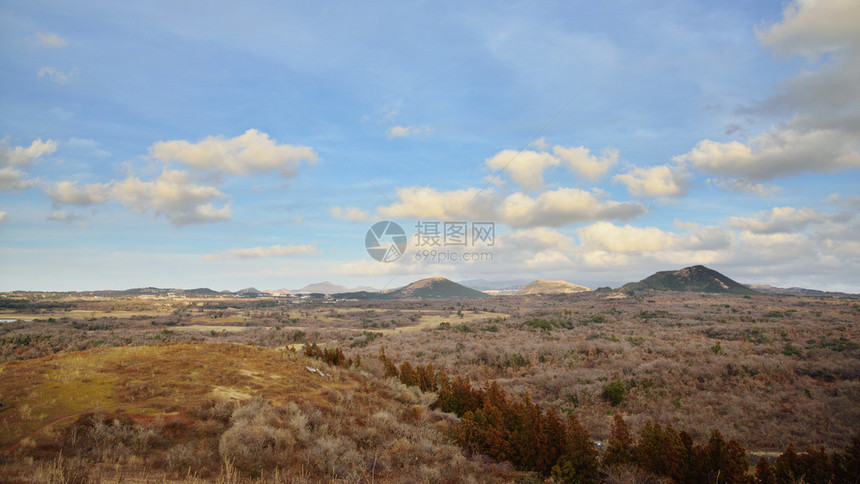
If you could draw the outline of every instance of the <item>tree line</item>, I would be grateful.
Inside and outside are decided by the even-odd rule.
[[[378,356],[386,377],[395,378],[404,384],[439,395],[435,406],[442,411],[458,415],[459,421],[450,428],[450,437],[468,452],[490,456],[496,460],[510,462],[516,469],[553,477],[553,481],[588,484],[600,482],[604,472],[613,468],[635,466],[654,477],[667,478],[679,484],[720,483],[733,484],[786,484],[800,482],[815,484],[860,484],[860,438],[855,437],[844,451],[829,453],[822,447],[799,453],[791,443],[773,464],[765,457],[760,457],[755,467],[751,467],[744,448],[735,438],[727,439],[715,428],[706,441],[696,443],[688,432],[648,420],[635,440],[621,414],[614,415],[609,438],[601,451],[573,412],[562,415],[556,407],[543,408],[531,401],[528,394],[518,397],[509,396],[494,380],[476,388],[468,377],[449,377],[444,371],[435,369],[432,364],[413,366],[405,360],[398,366],[387,357],[382,347]],[[309,351],[305,354],[322,358],[337,366],[349,366],[340,349]]]

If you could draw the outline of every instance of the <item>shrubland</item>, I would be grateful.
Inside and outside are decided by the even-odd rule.
[[[723,482],[746,462],[744,479],[773,474],[778,482],[828,482],[846,482],[860,448],[854,438],[860,435],[860,299],[646,292],[627,294],[594,292],[568,295],[495,297],[478,300],[312,301],[299,304],[273,299],[39,301],[17,296],[14,305],[5,300],[0,317],[25,316],[32,320],[0,324],[0,400],[12,403],[0,409],[0,430],[6,451],[1,470],[26,478],[32,471],[93,478],[95,472],[131,473],[176,482],[199,480],[278,482],[311,482],[320,479],[422,482],[478,480],[571,479],[613,482],[716,482]],[[220,348],[176,363],[173,348]],[[284,361],[248,366],[259,351],[270,351]],[[184,383],[171,380],[173,374],[184,374]]]

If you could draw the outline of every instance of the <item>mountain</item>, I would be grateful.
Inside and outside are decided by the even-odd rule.
[[[765,284],[750,284],[746,287],[759,292],[769,294],[784,295],[804,297],[845,297],[858,296],[855,294],[851,294],[840,292],[823,291],[798,287],[784,288],[777,287]]]
[[[183,290],[183,295],[209,296],[215,296],[220,295],[220,293],[209,288],[197,288],[193,289]]]
[[[263,294],[262,292],[257,289],[253,287],[249,287],[235,292],[235,294],[239,295],[250,296],[254,296]]]
[[[306,286],[298,290],[294,291],[294,293],[301,294],[313,293],[322,294],[338,294],[352,292],[376,292],[376,289],[366,286],[362,286],[355,288],[348,288],[344,286],[332,283],[328,281],[324,281],[324,282],[312,284]]]
[[[471,289],[442,277],[434,277],[417,281],[398,289],[374,293],[363,291],[338,294],[339,297],[347,299],[398,299],[415,298],[438,299],[455,299],[488,297],[488,294]]]
[[[530,282],[530,281],[526,279],[493,281],[484,279],[470,279],[472,280],[459,281],[458,283],[469,288],[481,291],[514,291],[518,290]]]
[[[486,297],[489,295],[454,282],[442,277],[433,277],[420,280],[412,283],[406,286],[392,291],[386,294],[396,295],[396,298],[473,298]]]
[[[349,292],[349,289],[344,286],[332,283],[328,281],[323,281],[325,282],[310,284],[293,292],[298,293],[310,293],[333,294]]]
[[[592,289],[561,280],[536,280],[522,287],[516,294],[520,295],[539,294],[566,294],[590,291]]]
[[[698,265],[679,270],[658,272],[639,282],[627,284],[620,289],[625,291],[650,289],[666,291],[726,293],[746,295],[761,294],[713,270],[703,266]]]

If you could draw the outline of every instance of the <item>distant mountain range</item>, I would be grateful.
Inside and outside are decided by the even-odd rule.
[[[526,285],[515,293],[519,295],[544,294],[567,294],[591,291],[589,288],[561,280],[536,280]]]
[[[296,290],[284,289],[261,291],[251,286],[234,292],[229,290],[217,291],[207,288],[184,289],[147,287],[124,290],[72,291],[67,293],[90,296],[115,297],[158,296],[202,297],[232,296],[251,297],[280,296],[297,296],[311,294],[337,295],[339,299],[464,298],[480,298],[492,295],[565,294],[592,291],[588,288],[565,281],[538,280],[534,281],[520,280],[493,281],[481,279],[468,280],[457,283],[442,277],[431,277],[414,282],[401,288],[380,292],[373,288],[364,286],[350,288],[327,281],[308,285]],[[648,290],[694,292],[725,293],[745,295],[771,294],[812,297],[856,297],[860,295],[837,292],[829,292],[795,287],[783,288],[760,284],[743,285],[716,271],[700,265],[677,270],[658,272],[638,282],[630,282],[617,290],[626,292]],[[602,288],[597,291],[610,290],[609,288]],[[40,292],[36,291],[12,291],[17,292]]]
[[[697,265],[679,270],[658,272],[636,283],[628,283],[620,289],[624,291],[635,291],[649,289],[665,291],[727,293],[745,295],[761,294],[729,278],[718,272],[703,266]]]

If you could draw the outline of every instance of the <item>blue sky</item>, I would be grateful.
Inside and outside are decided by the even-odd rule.
[[[325,2],[45,2],[5,1],[0,9],[0,289],[64,290],[137,287],[294,288],[325,280],[351,286],[398,287],[421,277],[439,275],[455,279],[561,279],[594,287],[638,280],[656,271],[703,263],[742,282],[860,291],[860,6],[852,0],[781,2]],[[495,222],[495,245],[418,247],[415,226],[419,221]],[[377,262],[365,251],[365,233],[378,220],[396,220],[411,236],[405,255],[392,263]],[[449,260],[415,260],[423,249],[435,249]],[[475,250],[491,254],[480,261],[453,260]]]

